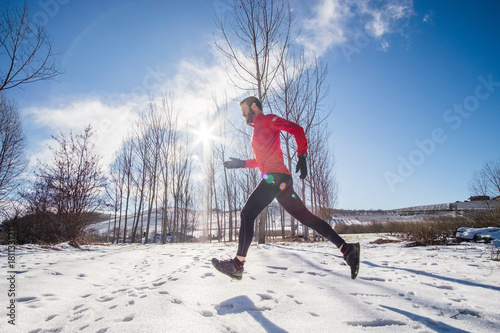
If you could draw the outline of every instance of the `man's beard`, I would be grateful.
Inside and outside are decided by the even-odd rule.
[[[254,111],[250,109],[248,114],[246,118],[245,117],[246,121],[246,124],[253,124],[253,122],[255,115]]]

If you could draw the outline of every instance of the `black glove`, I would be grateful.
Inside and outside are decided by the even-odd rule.
[[[224,167],[228,169],[239,168],[244,168],[246,165],[246,161],[235,158],[230,157],[230,161],[226,161],[223,163]]]
[[[296,172],[299,172],[300,170],[300,174],[299,178],[301,179],[304,179],[307,175],[307,166],[306,159],[307,155],[305,152],[298,157],[298,161],[296,165]]]

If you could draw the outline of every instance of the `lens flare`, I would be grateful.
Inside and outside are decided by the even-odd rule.
[[[273,184],[275,183],[274,178],[272,175],[264,174],[263,173],[262,178],[269,184]]]
[[[203,152],[208,154],[212,151],[214,146],[217,144],[224,144],[224,139],[217,134],[219,131],[221,124],[220,120],[216,120],[211,122],[200,120],[193,125],[189,126],[186,130],[188,132],[193,136],[193,142],[191,145],[191,149],[194,150],[201,146]]]
[[[286,188],[286,183],[284,182],[280,184],[280,190],[284,191],[283,190]]]

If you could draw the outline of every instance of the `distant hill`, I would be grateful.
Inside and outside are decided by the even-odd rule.
[[[400,221],[416,221],[435,216],[451,216],[460,215],[466,212],[474,211],[478,211],[490,209],[500,206],[500,200],[496,199],[495,200],[459,201],[452,203],[435,204],[409,207],[390,210],[346,210],[338,209],[334,211],[333,223],[340,223],[351,224],[377,222]]]

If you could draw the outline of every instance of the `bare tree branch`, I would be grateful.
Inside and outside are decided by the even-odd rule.
[[[227,58],[232,70],[228,72],[228,80],[236,87],[243,90],[256,92],[258,97],[261,101],[266,101],[266,96],[278,72],[286,50],[290,45],[294,21],[289,5],[286,1],[264,0],[240,0],[234,2],[229,18],[222,16],[216,18],[216,23],[220,38],[214,35],[214,42],[217,49]]]
[[[27,162],[24,152],[26,145],[22,129],[21,119],[16,106],[10,102],[0,92],[0,200],[4,199],[18,187],[21,175],[25,169]]]
[[[6,90],[26,84],[44,80],[53,79],[63,72],[55,63],[55,54],[52,47],[52,43],[46,33],[44,26],[39,22],[30,21],[28,8],[26,3],[22,9],[16,8],[10,8],[10,5],[0,7],[0,91]]]

